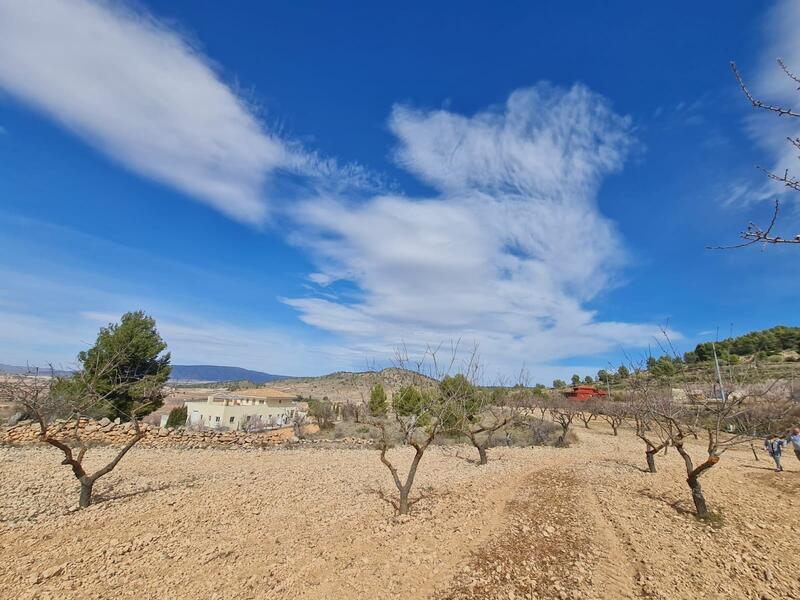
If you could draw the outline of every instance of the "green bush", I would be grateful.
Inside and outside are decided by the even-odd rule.
[[[188,410],[186,406],[177,408],[173,408],[170,412],[166,424],[167,427],[171,427],[175,428],[184,426],[187,420],[188,414]]]
[[[313,399],[308,401],[309,407],[309,413],[317,422],[321,430],[333,428],[335,419],[335,414],[332,403],[327,399],[320,400]]]

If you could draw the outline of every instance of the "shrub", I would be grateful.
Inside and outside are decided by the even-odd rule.
[[[181,427],[185,425],[188,417],[188,408],[185,406],[182,407],[174,408],[170,411],[166,424],[167,427],[173,427],[171,428]]]
[[[519,421],[512,426],[505,427],[505,435],[499,435],[492,440],[491,446],[513,446],[517,447],[540,446],[556,446],[559,438],[560,427],[549,421],[533,418],[522,421]]]
[[[329,429],[333,427],[335,415],[331,402],[327,400],[309,400],[309,413],[317,422],[321,430],[322,429]]]

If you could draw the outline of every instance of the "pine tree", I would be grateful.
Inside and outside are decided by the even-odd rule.
[[[386,415],[388,408],[387,396],[383,386],[378,382],[372,389],[368,405],[369,411],[372,416],[382,416]]]
[[[106,417],[130,419],[133,403],[146,403],[136,414],[139,416],[147,415],[164,404],[161,391],[171,372],[169,352],[161,354],[167,348],[156,328],[155,320],[141,311],[125,313],[119,322],[100,329],[94,347],[79,353],[78,358],[87,377],[96,383],[101,393],[106,392],[104,404],[101,411]],[[77,380],[67,381],[65,385],[78,385]]]

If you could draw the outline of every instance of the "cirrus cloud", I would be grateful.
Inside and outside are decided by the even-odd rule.
[[[595,355],[622,345],[645,346],[658,331],[654,325],[600,321],[586,303],[615,284],[615,272],[625,264],[625,251],[613,223],[600,214],[595,196],[604,176],[620,169],[634,141],[629,120],[614,113],[606,100],[579,84],[566,91],[544,84],[513,92],[504,106],[466,117],[445,110],[425,111],[396,105],[388,123],[400,141],[395,156],[398,163],[432,186],[438,193],[424,199],[385,194],[360,203],[332,197],[320,198],[297,205],[292,212],[302,231],[294,240],[313,254],[319,269],[309,279],[325,287],[325,294],[284,300],[299,311],[304,322],[345,337],[350,345],[370,354],[383,354],[402,339],[421,345],[457,338],[480,343],[481,352],[490,367],[506,373],[524,363],[539,365],[569,357]],[[336,297],[337,280],[344,290]]]
[[[270,208],[266,192],[271,177],[283,172],[298,173],[312,180],[365,182],[369,176],[356,166],[337,167],[335,161],[322,159],[268,130],[249,105],[226,84],[207,58],[178,33],[142,10],[135,10],[122,3],[91,0],[0,0],[0,89],[45,114],[133,172],[163,183],[207,204],[234,219],[256,225],[266,220]]]

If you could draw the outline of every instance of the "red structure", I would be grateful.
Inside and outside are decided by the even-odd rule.
[[[607,393],[601,389],[588,385],[576,385],[578,386],[573,386],[571,390],[566,392],[566,397],[572,400],[579,401],[586,401],[593,398],[602,398],[607,396]]]

